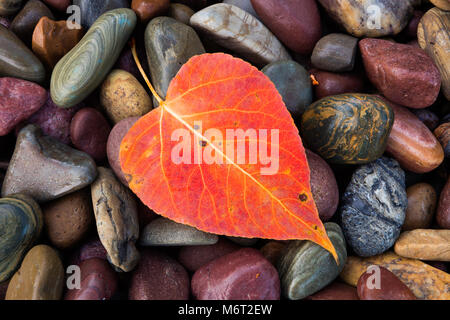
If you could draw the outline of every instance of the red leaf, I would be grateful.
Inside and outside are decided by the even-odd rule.
[[[180,70],[169,86],[166,101],[136,122],[122,141],[120,156],[121,166],[129,181],[129,186],[145,204],[159,214],[173,220],[211,233],[250,238],[255,237],[281,240],[296,239],[305,239],[313,241],[332,253],[337,261],[337,256],[321,222],[310,189],[310,175],[304,149],[296,127],[273,83],[262,73],[244,61],[222,53],[198,55],[190,59]],[[264,129],[268,131],[268,144],[258,135],[263,146],[268,148],[270,153],[272,129],[279,130],[279,171],[272,175],[262,175],[261,169],[270,166],[261,164],[238,164],[236,158],[227,157],[226,149],[231,143],[237,147],[236,142],[209,139],[202,134],[209,128],[216,128],[226,138],[226,129]],[[198,138],[197,144],[193,143],[192,150],[196,147],[200,154],[207,148],[223,160],[223,164],[175,164],[170,155],[180,141],[172,141],[172,133],[178,129],[186,129],[191,139]],[[201,121],[201,127],[193,121]]]

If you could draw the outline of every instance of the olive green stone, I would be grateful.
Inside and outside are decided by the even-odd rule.
[[[40,234],[43,226],[43,219],[40,207],[33,199],[25,195],[18,194],[0,199],[0,283],[9,279],[14,273],[19,266],[25,254]]]
[[[380,98],[374,95],[358,94],[342,94],[324,98],[310,105],[302,116],[301,127],[303,141],[312,150],[331,162],[346,164],[359,164],[371,162],[378,158],[383,154],[394,120],[393,110]]]
[[[83,100],[100,85],[116,62],[123,48],[129,39],[136,25],[136,14],[130,9],[122,8],[109,11],[98,18],[80,42],[67,54],[61,59],[55,67],[52,74],[50,91],[52,98],[56,105],[66,108],[73,106],[79,103]]]
[[[6,16],[11,15],[17,12],[20,8],[22,4],[22,0],[0,0],[0,16]]]
[[[330,222],[324,224],[328,236],[336,250],[340,264],[338,265],[331,254],[320,246],[310,241],[291,241],[284,250],[278,264],[278,269],[281,283],[282,293],[286,298],[293,300],[299,300],[317,292],[335,280],[343,269],[347,259],[347,254],[344,236],[339,225]]]
[[[45,80],[45,69],[43,65],[40,61],[15,34],[0,24],[0,77],[4,76],[18,78],[34,82],[41,83]]]

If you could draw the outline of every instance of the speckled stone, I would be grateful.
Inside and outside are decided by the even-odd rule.
[[[405,174],[396,161],[389,158],[383,157],[369,164],[363,165],[356,170],[341,200],[341,225],[348,244],[359,256],[371,256],[382,253],[391,247],[399,236],[402,225],[404,221],[407,204],[407,196],[405,188]]]
[[[408,202],[405,219],[402,230],[411,230],[430,227],[433,219],[437,203],[437,196],[433,186],[427,183],[418,183],[406,188]]]
[[[73,5],[76,5],[80,7],[81,19],[81,25],[87,29],[89,29],[100,16],[108,11],[115,9],[122,8],[130,8],[129,0],[73,0]]]
[[[435,261],[450,261],[450,230],[419,229],[403,232],[397,240],[394,247],[395,253],[403,257],[422,260]]]
[[[351,71],[354,67],[355,59],[357,48],[358,39],[349,35],[337,33],[332,33],[321,38],[316,44],[311,57],[311,61],[314,67],[327,71],[336,72]]]
[[[8,16],[13,14],[20,10],[23,0],[0,0],[0,16]]]

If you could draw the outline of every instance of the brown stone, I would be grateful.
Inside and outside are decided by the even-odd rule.
[[[139,18],[141,22],[145,24],[149,21],[155,17],[162,15],[166,13],[170,6],[170,0],[132,0],[131,7],[135,12]]]
[[[443,10],[450,11],[450,4],[449,0],[431,0],[429,1],[437,7]]]
[[[422,228],[428,228],[431,224],[437,204],[437,196],[433,187],[427,183],[418,183],[407,188],[408,205],[406,211],[405,221],[402,227],[403,230],[410,230]]]
[[[41,61],[45,64],[48,69],[52,70],[59,60],[66,54],[80,41],[83,36],[84,32],[81,26],[79,28],[69,29],[66,21],[56,21],[52,20],[47,17],[42,17],[39,21],[34,30],[32,38],[32,50]]]
[[[402,233],[395,243],[394,250],[400,256],[414,259],[434,261],[450,261],[450,230],[417,229],[416,230],[408,231]]]
[[[316,99],[320,99],[329,96],[347,93],[355,93],[362,92],[364,88],[364,78],[360,74],[354,73],[335,73],[313,69],[309,71],[314,76],[318,83],[313,86],[315,93]]]
[[[260,249],[260,251],[265,258],[275,266],[277,266],[279,260],[287,244],[286,242],[276,241],[271,241],[267,243]]]
[[[446,229],[450,229],[450,177],[449,177],[440,195],[438,207],[436,217],[437,222],[440,227]]]
[[[171,3],[170,6],[168,13],[168,16],[174,18],[174,19],[187,25],[189,25],[190,17],[195,13],[192,9],[185,5],[178,3]]]
[[[304,299],[307,300],[359,300],[356,288],[347,284],[339,282],[334,282],[320,291]]]
[[[450,157],[450,122],[445,122],[447,123],[442,124],[434,130],[434,134],[437,138],[441,144],[444,150],[444,152],[446,157]]]

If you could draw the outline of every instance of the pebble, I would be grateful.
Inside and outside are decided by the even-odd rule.
[[[190,27],[174,19],[167,17],[158,17],[150,21],[145,31],[145,44],[149,68],[154,87],[159,96],[164,99],[166,95],[168,87],[172,79],[178,72],[182,65],[186,63],[191,57],[205,53],[204,47],[195,31]]]
[[[236,6],[252,15],[257,18],[258,18],[258,16],[252,4],[251,0],[224,0],[221,2],[228,4]]]
[[[55,199],[80,189],[92,183],[97,176],[97,172],[95,162],[87,154],[71,148],[55,139],[47,136],[43,136],[41,131],[36,125],[28,125],[20,131],[17,140],[15,150],[9,165],[2,188],[2,196],[23,192],[31,196],[39,202],[43,202]]]
[[[122,8],[130,8],[129,0],[73,0],[73,5],[79,6],[80,10],[81,24],[84,28],[89,29],[102,15],[108,11],[115,9]]]
[[[439,117],[432,111],[428,108],[424,108],[426,109],[413,109],[409,110],[412,111],[414,115],[416,115],[430,130],[434,130],[439,124]]]
[[[363,94],[342,94],[321,99],[308,107],[302,117],[301,126],[302,138],[306,146],[326,160],[334,163],[351,164],[368,163],[380,157],[384,152],[390,131],[394,121],[394,115],[390,107],[382,100],[376,96]]]
[[[325,160],[324,160],[319,156],[311,151],[306,149],[306,154],[308,163],[310,170],[310,183],[313,197],[319,213],[319,216],[322,221],[327,221],[331,219],[336,211],[339,203],[339,190],[335,176],[332,170]]]
[[[147,248],[142,251],[142,257],[137,268],[132,275],[129,292],[129,300],[188,300],[190,291],[190,282],[188,274],[181,264],[169,256],[162,252]]]
[[[114,126],[109,135],[106,148],[108,161],[111,168],[114,172],[117,178],[126,186],[128,186],[128,183],[122,170],[120,165],[120,161],[119,157],[121,141],[129,130],[139,118],[137,117],[130,117],[120,121]]]
[[[41,210],[38,204],[31,198],[25,195],[16,194],[12,196],[0,199],[0,234],[2,235],[0,238],[0,283],[9,279],[19,267],[22,260],[27,251],[39,236],[43,227],[43,219]]]
[[[168,12],[168,16],[178,21],[187,25],[189,25],[190,19],[193,14],[196,12],[189,7],[185,5],[178,3],[171,3]]]
[[[54,21],[44,15],[39,21],[34,29],[32,36],[32,49],[35,54],[44,64],[48,70],[52,70],[60,59],[70,51],[82,38],[84,34],[84,29],[80,28],[69,29],[65,20],[59,21]]]
[[[100,92],[100,101],[102,106],[110,120],[115,124],[124,119],[131,117],[139,117],[144,115],[152,110],[152,101],[144,88],[138,80],[129,72],[117,69],[111,72],[106,78],[101,87]]]
[[[450,2],[449,4],[448,0],[430,0],[430,2],[440,9],[447,11],[450,11]]]
[[[86,189],[83,189],[67,195],[58,199],[51,201],[43,206],[43,211],[46,233],[52,244],[57,248],[63,249],[72,247],[77,244],[82,240],[93,225],[94,219],[90,195]]]
[[[71,5],[71,0],[43,0],[46,4],[59,11],[66,12],[67,8]]]
[[[91,259],[100,259],[108,261],[107,252],[105,248],[98,237],[93,237],[95,238],[91,238],[82,244],[73,255],[71,258],[70,264],[75,265],[80,265],[83,261]]]
[[[346,284],[335,281],[320,291],[310,296],[306,297],[306,300],[341,300],[339,301],[346,300],[359,300],[356,288],[353,287]]]
[[[402,230],[411,230],[431,227],[430,226],[434,217],[437,201],[437,196],[433,186],[427,183],[418,183],[407,188],[406,192],[407,192],[408,203],[406,211],[405,219]]]
[[[437,212],[436,216],[436,220],[438,224],[441,228],[448,229],[450,229],[450,178],[448,178],[446,183],[440,195]]]
[[[118,181],[110,169],[99,167],[98,170],[99,174],[97,179],[91,186],[91,194],[98,234],[103,245],[108,253],[108,260],[117,268],[125,272],[129,272],[135,267],[139,260],[139,253],[135,247],[135,243],[139,236],[139,229],[136,204],[131,192]]]
[[[405,213],[407,205],[407,196],[405,188],[405,174],[396,161],[390,158],[382,157],[371,163],[361,166],[353,173],[352,178],[342,197],[340,211],[341,225],[347,242],[357,255],[365,257],[383,253],[393,245],[398,237],[405,218]]]
[[[0,25],[0,76],[3,76],[19,78],[30,81],[39,83],[43,83],[45,78],[45,69],[42,63],[24,43],[11,31],[6,28],[2,25]]]
[[[207,233],[190,226],[181,224],[165,218],[161,217],[149,223],[142,231],[140,237],[140,244],[143,246],[184,246],[211,245],[217,243],[218,239],[218,236],[213,234]]]
[[[264,245],[260,250],[261,254],[270,262],[275,266],[277,266],[279,261],[282,256],[284,250],[286,249],[288,242],[276,241],[270,241]]]
[[[277,271],[273,265],[267,260],[262,255],[258,250],[250,248],[243,248],[214,260],[198,269],[194,274],[191,281],[192,294],[198,300],[278,300],[280,296],[280,282]]]
[[[429,172],[437,168],[444,161],[444,153],[442,147],[439,142],[430,130],[414,114],[404,107],[399,106],[392,102],[388,102],[394,113],[394,124],[387,143],[386,150],[389,153],[397,160],[404,169],[417,173],[424,173]]]
[[[418,10],[414,10],[413,15],[408,24],[405,28],[403,32],[408,38],[416,40],[417,38],[417,31],[419,23],[421,19],[425,12]]]
[[[261,20],[275,35],[287,47],[293,51],[300,54],[306,55],[311,53],[315,45],[320,38],[322,33],[320,17],[319,11],[315,0],[251,0],[254,9]]]
[[[329,0],[317,0],[323,6],[330,17],[331,17],[349,33],[356,37],[380,37],[398,34],[406,26],[413,11],[413,0],[397,1],[399,0],[365,0],[351,1]],[[382,16],[378,21],[373,17],[378,14]]]
[[[138,17],[143,24],[147,24],[150,20],[158,16],[164,15],[168,10],[170,6],[170,0],[132,0],[131,7],[135,12]]]
[[[450,293],[448,290],[448,285],[450,282],[450,274],[444,272],[418,260],[401,257],[392,252],[388,252],[381,255],[367,258],[349,257],[343,271],[340,275],[341,279],[348,284],[356,287],[360,277],[367,269],[370,265],[379,265],[389,270],[404,283],[413,293],[418,299],[433,300],[450,300]]]
[[[91,156],[95,160],[100,162],[106,158],[106,149],[107,141],[111,128],[108,122],[100,112],[93,108],[83,108],[76,113],[72,119],[70,129],[70,134],[72,143],[77,149],[86,153]]]
[[[72,289],[68,290],[65,296],[65,300],[110,300],[111,298],[117,290],[118,286],[118,278],[116,273],[111,268],[108,263],[104,260],[96,258],[85,260],[79,265],[81,278],[80,281],[80,289]]]
[[[0,16],[8,16],[13,14],[20,10],[23,1],[21,0],[0,0]]]
[[[316,44],[312,53],[311,60],[314,67],[331,72],[353,71],[357,49],[358,39],[346,34],[336,33],[332,33],[321,38]]]
[[[347,93],[354,93],[363,92],[364,86],[364,78],[360,74],[356,73],[334,73],[315,69],[310,70],[310,72],[315,78],[318,83],[314,87],[314,91],[316,99],[321,99],[325,97]]]
[[[338,265],[331,254],[320,246],[310,241],[305,240],[301,241],[296,240],[289,243],[278,263],[278,270],[279,272],[283,296],[291,300],[297,300],[302,299],[315,293],[322,289],[336,279],[344,267],[347,257],[347,253],[345,239],[340,227],[336,223],[329,222],[324,224],[328,236],[337,252],[339,263]]]
[[[417,229],[410,231],[404,231],[396,242],[394,248],[395,253],[400,256],[415,259],[433,261],[450,261],[450,230]]]
[[[292,60],[286,60],[270,63],[261,70],[271,80],[282,97],[284,103],[294,119],[300,117],[305,110],[313,101],[313,95],[310,75],[303,66]]]
[[[59,61],[55,67],[52,74],[50,88],[52,99],[58,106],[66,108],[75,105],[82,101],[92,93],[103,81],[115,63],[133,31],[136,24],[136,14],[130,9],[116,9],[107,12],[100,17],[76,46]],[[91,6],[91,0],[88,5]]]
[[[62,297],[65,275],[63,265],[57,252],[52,248],[46,245],[37,245],[30,250],[26,255],[22,263],[20,268],[11,279],[8,287],[5,300],[58,300]]]
[[[450,157],[450,122],[447,122],[442,124],[434,130],[434,134],[441,144],[442,147],[446,158]]]
[[[429,56],[422,50],[409,45],[396,43],[379,39],[367,39],[360,40],[359,45],[365,68],[368,78],[387,99],[401,105],[413,108],[424,108],[433,104],[436,100],[440,90],[441,83],[441,79],[439,71]]]
[[[290,55],[280,42],[259,20],[238,7],[223,3],[219,3],[208,7],[196,13],[191,17],[190,24],[196,29],[210,37],[220,45],[239,54],[251,62],[257,65],[262,65],[281,60],[290,60]]]
[[[390,271],[384,267],[374,266],[374,270],[371,269],[363,273],[359,279],[357,285],[357,291],[358,295],[361,300],[416,300],[416,297],[406,285]]]
[[[47,97],[47,91],[42,87],[35,83],[20,79],[5,77],[0,78],[0,136],[6,135],[14,129],[14,127],[40,109],[46,101]]]

